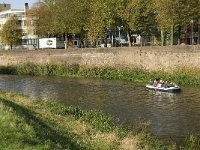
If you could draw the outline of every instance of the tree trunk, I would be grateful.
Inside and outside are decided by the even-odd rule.
[[[81,48],[85,48],[84,39],[84,32],[82,27],[80,35],[80,46]]]
[[[107,47],[107,31],[105,31],[105,47]]]
[[[164,33],[162,27],[161,28],[161,46],[164,46]]]
[[[131,47],[131,40],[129,32],[128,31],[127,36],[129,47]]]
[[[68,47],[68,36],[65,32],[64,34],[65,42],[65,49],[69,48]]]
[[[178,45],[180,45],[181,41],[181,26],[179,26],[178,29]]]
[[[171,39],[170,43],[172,47],[173,45],[173,39],[174,41],[173,37],[173,33],[174,35],[173,30],[173,25],[171,25]]]
[[[200,45],[200,21],[199,19],[198,28],[198,45]]]

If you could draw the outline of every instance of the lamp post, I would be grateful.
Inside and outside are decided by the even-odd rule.
[[[118,34],[119,38],[119,42],[121,47],[122,47],[121,38],[121,33],[120,32],[123,27],[122,25],[121,27],[117,27],[119,31],[119,36]]]
[[[194,20],[191,20],[191,45],[193,45],[193,26]]]

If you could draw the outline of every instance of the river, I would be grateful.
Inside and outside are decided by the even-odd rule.
[[[161,138],[172,139],[182,138],[189,134],[200,135],[200,88],[182,87],[182,92],[177,94],[173,94],[160,92],[150,91],[146,89],[144,84],[139,84],[123,81],[119,81],[95,79],[68,78],[56,77],[42,77],[22,76],[0,75],[0,89],[4,91],[8,91],[22,93],[35,99],[39,99],[57,102],[67,106],[79,106],[85,109],[100,110],[111,115],[122,124],[129,127],[134,126],[139,122],[146,121],[151,121],[150,130],[154,134]]]

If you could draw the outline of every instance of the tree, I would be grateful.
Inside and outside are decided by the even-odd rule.
[[[188,29],[189,26],[190,28],[191,20],[197,21],[200,16],[200,1],[198,0],[162,0],[158,1],[156,0],[152,0],[154,1],[154,5],[157,15],[156,17],[158,22],[159,28],[161,29],[162,33],[171,30],[171,45],[173,44],[173,40],[174,28],[178,33],[178,43],[180,43],[180,41],[182,30],[185,35],[186,36]]]
[[[86,6],[88,10],[88,14],[87,14],[89,19],[84,26],[84,31],[85,29],[87,33],[87,37],[89,41],[90,41],[92,46],[95,46],[96,44],[96,42],[98,38],[102,33],[104,29],[103,20],[102,11],[103,13],[103,6],[101,1],[99,0],[93,1],[95,0],[88,0],[86,5],[84,6]]]
[[[55,29],[56,33],[65,36],[63,37],[68,37],[65,35],[69,34],[73,36],[80,33],[82,30],[84,22],[85,24],[86,19],[83,10],[84,0],[72,0],[74,1],[68,0],[55,0],[55,2],[53,6],[53,12],[55,20],[54,19],[55,25]]]
[[[1,42],[6,45],[10,45],[11,51],[12,49],[13,45],[16,45],[20,43],[21,41],[22,35],[23,37],[21,26],[19,25],[18,18],[16,15],[14,15],[10,17],[3,26],[1,31],[0,34],[1,38]]]
[[[158,0],[153,0],[154,6],[154,8],[157,14],[156,17],[158,24],[158,28],[160,29],[161,33],[161,44],[163,47],[164,43],[164,33],[170,30],[171,27],[171,45],[173,45],[173,29],[175,25],[175,20],[174,20],[175,18],[173,17],[175,10],[176,1],[174,0],[175,1],[169,0],[164,0],[156,1]]]
[[[40,36],[60,36],[67,37],[68,34],[73,35],[73,36],[82,32],[83,26],[85,22],[86,17],[85,19],[86,14],[83,9],[84,9],[84,0],[72,0],[74,1],[68,0],[43,0],[43,1],[34,6],[29,12],[29,16],[33,16],[31,17],[34,18],[35,22],[34,26]]]
[[[38,3],[36,3],[28,12],[28,25],[31,30],[34,28],[36,30],[38,37],[47,37],[51,35],[49,34],[53,34],[55,33],[54,26],[53,16],[50,10],[51,10],[50,6],[42,2]]]
[[[124,7],[123,9],[121,18],[124,25],[122,26],[125,26],[127,32],[130,32],[130,30],[143,36],[148,36],[157,34],[157,23],[155,18],[156,16],[156,14],[152,6],[152,0],[125,0],[124,3]],[[130,33],[126,35],[128,35],[130,36]],[[128,38],[130,39],[130,37]]]
[[[43,2],[38,5],[32,8],[29,14],[37,18],[35,28],[38,32],[38,34],[45,36],[45,34],[62,35],[66,38],[68,34],[75,35],[79,34],[82,39],[83,39],[84,34],[87,35],[88,40],[91,41],[95,46],[95,43],[100,36],[105,37],[108,30],[114,25],[116,13],[117,13],[119,4],[122,0],[95,0],[97,1],[91,0],[86,1],[84,0],[43,0]]]
[[[120,7],[121,3],[121,0],[88,0],[85,6],[87,8],[88,12],[87,17],[88,15],[88,19],[84,27],[84,28],[87,32],[88,38],[92,43],[93,46],[95,46],[95,43],[99,37],[104,37],[106,42],[107,40],[107,31],[112,28],[115,28],[116,23],[116,19],[118,15],[118,11]]]

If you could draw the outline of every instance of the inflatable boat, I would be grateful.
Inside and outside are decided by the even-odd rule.
[[[147,90],[148,89],[160,91],[172,93],[177,93],[181,91],[180,87],[177,86],[177,87],[172,86],[168,87],[156,87],[152,85],[146,85]]]

